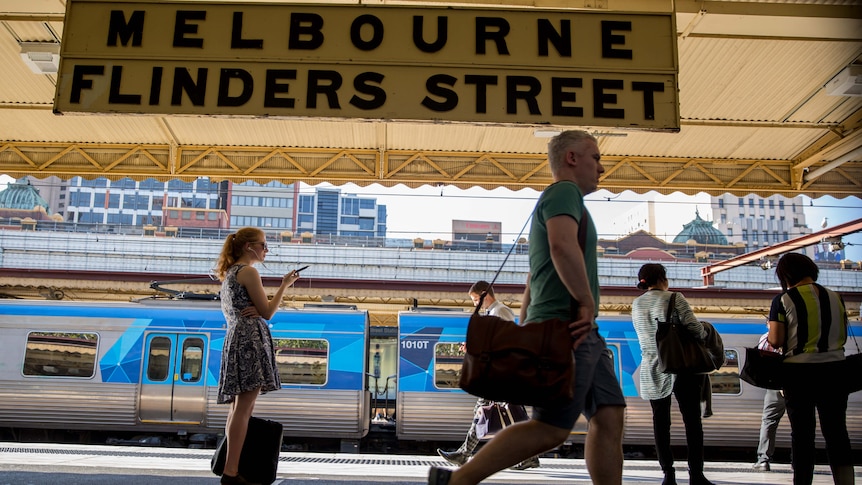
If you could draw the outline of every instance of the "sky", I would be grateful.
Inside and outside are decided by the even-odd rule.
[[[378,202],[387,205],[388,237],[397,237],[451,240],[452,219],[502,222],[503,243],[514,241],[530,215],[539,193],[530,189],[515,191],[503,188],[488,190],[479,188],[461,189],[452,186],[411,188],[399,186],[387,188],[374,184],[366,187],[348,184],[340,186],[342,193],[369,195],[377,198]],[[713,221],[709,195],[703,193],[693,196],[677,193],[665,195],[654,192],[639,194],[629,191],[618,194],[600,190],[587,196],[587,206],[597,227],[600,238],[613,239],[624,236],[627,232],[618,220],[620,216],[646,200],[655,200],[656,230],[655,235],[670,242],[683,229],[683,225],[692,221],[697,209],[702,219]],[[840,199],[825,197],[814,199],[803,197],[806,222],[813,232],[820,231],[823,218],[831,226],[862,218],[862,199],[851,197]],[[862,232],[843,237],[846,246],[845,257],[855,261],[862,261]],[[301,191],[314,192],[314,187],[304,186]]]
[[[374,184],[362,188],[351,183],[339,187],[343,193],[376,197],[378,202],[387,206],[388,237],[396,238],[451,239],[453,220],[466,220],[502,222],[503,243],[515,241],[529,218],[539,193],[531,189],[517,191],[501,188],[490,190],[479,188],[461,189],[451,186],[425,186],[413,189],[400,185],[389,188]],[[587,196],[587,204],[601,238],[614,239],[626,235],[625,227],[620,227],[619,216],[645,200],[655,200],[656,236],[670,242],[683,229],[683,225],[694,219],[696,209],[704,220],[713,220],[709,195],[702,193],[691,197],[680,193],[665,195],[654,192],[639,194],[629,191],[618,194],[600,190]],[[862,199],[851,197],[840,199],[825,197],[814,199],[804,197],[806,223],[815,232],[821,230],[821,224],[826,217],[828,227],[862,217]],[[862,262],[862,232],[843,237],[846,258]],[[12,179],[2,174],[0,178],[0,191]],[[300,192],[314,192],[314,187],[303,184]]]

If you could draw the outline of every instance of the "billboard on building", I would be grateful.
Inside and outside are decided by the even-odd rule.
[[[453,220],[452,224],[453,242],[462,241],[494,242],[501,243],[502,227],[502,222]]]

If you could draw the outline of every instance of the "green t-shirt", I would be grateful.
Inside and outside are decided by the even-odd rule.
[[[527,312],[527,322],[537,322],[555,318],[571,320],[571,296],[556,272],[551,259],[546,222],[555,216],[568,215],[580,223],[586,211],[582,192],[573,181],[561,181],[548,186],[541,196],[533,214],[529,240],[530,282],[530,302]],[[595,301],[596,313],[599,306],[599,284],[596,255],[597,234],[592,219],[588,217],[584,256],[591,292]]]

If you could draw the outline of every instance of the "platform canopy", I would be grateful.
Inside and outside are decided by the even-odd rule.
[[[217,180],[293,181],[420,186],[425,184],[542,189],[551,181],[546,158],[548,136],[568,128],[584,128],[598,137],[606,171],[599,187],[612,191],[756,195],[862,196],[862,2],[853,0],[466,0],[456,3],[439,1],[269,2],[46,0],[4,0],[0,5],[0,173],[12,176],[159,179],[210,177]],[[501,29],[510,29],[513,40],[525,25],[552,25],[543,38],[552,44],[565,36],[565,19],[574,18],[572,57],[601,51],[602,65],[590,67],[589,58],[573,70],[518,54],[516,42],[510,42],[512,65],[499,61],[499,77],[488,68],[472,79],[469,58],[409,57],[416,40],[406,39],[401,52],[384,37],[380,41],[393,50],[356,67],[350,48],[376,49],[374,16],[389,35],[410,23],[393,25],[382,9],[398,8],[427,13],[424,40],[432,39],[437,17],[450,14],[453,25],[465,11],[482,18],[483,43],[463,29],[452,27],[448,35],[474,54],[487,47],[501,54]],[[239,64],[228,55],[196,60],[178,91],[171,89],[171,70],[186,61],[181,55],[158,52],[125,65],[126,78],[121,82],[116,67],[124,64],[104,54],[105,38],[101,33],[90,42],[77,26],[76,46],[66,46],[67,9],[87,6],[117,11],[113,42],[130,48],[136,41],[136,11],[145,12],[150,25],[163,9],[174,9],[164,21],[171,45],[192,49],[198,39],[209,43],[226,38],[247,53],[259,48],[264,63]],[[202,67],[210,66],[210,83],[219,77],[218,62],[227,64],[224,100],[244,103],[240,85],[252,75],[256,88],[269,82],[278,103],[291,96],[307,108],[311,68],[316,69],[316,102],[357,106],[370,110],[383,85],[392,100],[405,93],[425,91],[440,117],[416,116],[395,106],[392,119],[375,111],[371,117],[339,116],[331,111],[266,112],[193,109],[171,111],[171,105],[190,107]],[[331,25],[334,6],[348,12],[343,49],[299,64],[295,83],[267,49],[274,41],[288,45],[290,18],[262,21],[260,11],[309,13],[294,24],[299,44],[313,42],[315,14]],[[111,75],[110,96],[128,105],[138,101],[139,109],[103,110],[101,114],[69,108]],[[649,35],[651,56],[643,56],[642,23],[669,17],[672,63],[647,74],[642,65],[668,60],[660,36]],[[136,89],[127,75],[141,65],[149,69],[148,90]],[[503,116],[478,118],[456,114],[457,103]],[[56,69],[86,56],[89,67],[69,77]],[[535,92],[554,92],[560,99],[529,106]],[[613,110],[634,105],[644,122],[635,122]],[[419,86],[416,80],[429,78],[435,68],[448,75]],[[577,36],[591,30],[595,42],[581,42]],[[218,21],[226,27],[216,35],[206,30]],[[342,83],[337,95],[328,90],[336,80]],[[634,51],[629,63],[615,61]],[[601,22],[580,22],[581,14]],[[569,109],[583,107],[582,117]],[[355,23],[355,37],[347,36]]]

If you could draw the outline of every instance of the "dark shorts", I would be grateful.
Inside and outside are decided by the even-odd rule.
[[[579,416],[583,413],[588,420],[593,416],[600,406],[625,406],[625,400],[614,367],[612,353],[599,333],[597,329],[593,329],[575,351],[575,398],[566,404],[554,407],[534,407],[532,418],[547,424],[564,429],[572,429]]]

